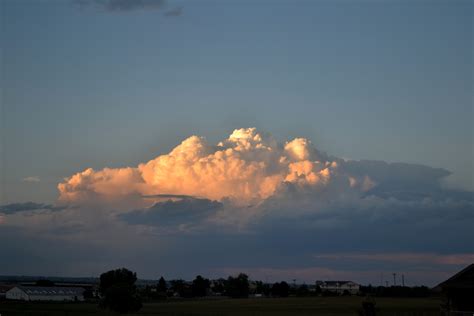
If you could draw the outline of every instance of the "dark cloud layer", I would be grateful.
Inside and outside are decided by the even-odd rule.
[[[169,200],[165,202],[156,203],[149,208],[136,210],[120,215],[120,219],[130,224],[135,224],[154,226],[165,226],[191,223],[195,224],[218,210],[222,208],[223,204],[219,202],[206,199],[201,199],[187,197],[177,201]]]
[[[377,190],[408,190],[425,191],[439,188],[440,184],[440,180],[451,174],[449,171],[441,168],[434,168],[427,166],[417,164],[401,163],[389,163],[382,161],[363,160],[359,161],[347,161],[344,165],[347,170],[352,174],[360,176],[369,175],[371,179],[377,183]]]
[[[3,205],[0,206],[0,213],[9,214],[14,214],[14,213],[30,211],[40,210],[59,211],[64,209],[66,207],[61,207],[55,206],[48,204],[39,203],[31,202],[27,202],[23,203],[14,203]]]
[[[99,7],[107,11],[116,12],[124,11],[147,10],[158,10],[163,9],[166,5],[166,0],[76,0],[77,3],[82,6],[94,6]]]

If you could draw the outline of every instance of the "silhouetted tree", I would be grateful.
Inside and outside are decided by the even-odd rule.
[[[179,279],[177,280],[172,280],[171,283],[171,287],[172,291],[176,293],[181,297],[190,297],[192,296],[191,287],[183,280]]]
[[[316,295],[320,295],[322,294],[322,290],[320,286],[321,285],[316,285],[315,293]]]
[[[135,285],[137,278],[135,273],[122,267],[121,269],[112,270],[102,274],[100,277],[100,291],[102,295],[102,300],[100,304],[101,307],[110,309],[117,312],[122,313],[134,312],[140,310],[142,306],[141,299]]]
[[[94,293],[92,288],[90,287],[88,287],[88,289],[87,287],[83,293],[84,299],[89,300],[94,298]]]
[[[158,292],[166,292],[167,290],[167,284],[164,278],[162,277],[164,276],[161,276],[158,282],[157,289]]]
[[[219,279],[214,281],[213,280],[212,286],[212,290],[214,293],[218,293],[220,294],[224,293],[225,289],[225,286],[226,280],[222,278]]]
[[[225,285],[225,291],[227,295],[231,297],[238,298],[248,297],[249,293],[249,285],[248,276],[245,274],[241,273],[236,277],[229,276]]]
[[[199,275],[193,280],[192,287],[192,295],[196,297],[201,297],[206,296],[207,290],[208,290],[210,286],[210,282],[209,280],[204,278],[200,275]]]
[[[255,294],[264,294],[264,283],[261,281],[255,281],[255,286],[256,284],[255,290]]]
[[[271,291],[272,295],[273,296],[284,297],[288,297],[290,288],[287,282],[283,281],[282,282],[273,284]]]
[[[307,285],[306,284],[302,284],[302,285],[298,287],[297,292],[296,291],[297,296],[302,296],[300,297],[308,296],[310,292],[309,293],[309,289]]]

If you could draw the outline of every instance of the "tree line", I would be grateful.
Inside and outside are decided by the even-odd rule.
[[[256,296],[277,297],[300,296],[329,296],[340,295],[328,291],[324,291],[318,286],[311,291],[306,284],[290,286],[287,282],[283,281],[270,284],[259,281],[250,282],[247,274],[241,273],[236,276],[230,276],[226,279],[210,280],[199,275],[191,282],[187,282],[182,279],[167,281],[161,276],[156,285],[148,285],[141,289],[136,286],[137,277],[135,273],[127,269],[123,268],[102,273],[100,277],[99,291],[100,295],[99,306],[108,309],[122,313],[134,312],[141,309],[143,300],[165,299],[174,297],[189,298],[196,298],[214,295],[236,298],[247,298],[251,294]],[[431,294],[427,287],[374,287],[370,286],[360,286],[360,294],[364,295],[379,296],[427,296]],[[343,294],[350,295],[349,292]]]
[[[141,309],[143,299],[161,299],[176,296],[187,298],[195,298],[207,296],[212,294],[225,296],[233,298],[247,298],[250,293],[250,284],[248,276],[242,272],[236,276],[230,276],[226,279],[220,279],[212,281],[199,275],[190,283],[180,279],[167,282],[162,276],[158,281],[157,286],[147,286],[143,289],[139,290],[136,284],[137,278],[136,273],[124,268],[106,272],[101,274],[99,287],[100,299],[99,306],[105,308],[122,313],[134,312]],[[290,287],[288,283],[284,281],[275,283],[271,286],[258,280],[255,284],[254,294],[270,295],[276,297],[288,297],[290,292]]]

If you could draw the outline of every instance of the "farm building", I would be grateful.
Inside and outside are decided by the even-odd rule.
[[[316,281],[316,286],[320,287],[321,291],[326,291],[335,293],[340,294],[348,293],[351,294],[358,294],[360,285],[354,282],[350,281]]]
[[[10,285],[0,284],[0,300],[2,300],[6,298],[6,292],[12,288],[14,287],[14,285]]]
[[[443,293],[445,293],[447,299],[445,309],[446,315],[457,315],[459,314],[474,315],[474,264],[470,265],[436,287],[441,289]]]
[[[84,301],[84,289],[77,287],[50,287],[28,286],[15,286],[6,292],[6,299],[11,300],[36,301]]]

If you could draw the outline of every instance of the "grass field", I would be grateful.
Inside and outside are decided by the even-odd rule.
[[[356,315],[362,301],[362,297],[317,297],[313,298],[244,299],[206,300],[191,300],[145,303],[141,311],[135,315],[161,315],[184,316],[234,316],[247,315],[282,316],[325,315]],[[67,316],[92,315],[115,315],[117,314],[99,309],[96,304],[86,303],[26,303],[1,301],[0,306],[0,316],[28,315],[35,316],[50,316],[63,315]],[[378,310],[377,315],[392,316],[430,316],[439,315],[440,300],[436,299],[410,298],[377,298],[376,302]]]

